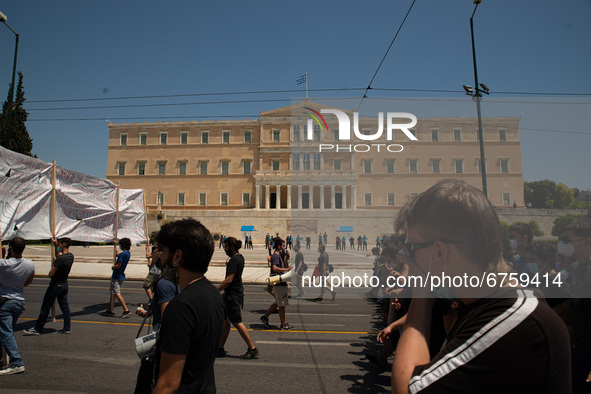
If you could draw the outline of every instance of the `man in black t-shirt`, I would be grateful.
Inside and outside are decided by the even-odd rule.
[[[70,238],[61,238],[58,243],[54,237],[51,241],[56,251],[56,258],[53,262],[52,267],[49,273],[51,280],[44,297],[39,315],[34,327],[30,329],[24,330],[25,334],[40,335],[42,332],[48,317],[51,307],[56,299],[57,300],[63,315],[64,324],[62,329],[56,332],[63,334],[70,334],[71,324],[71,316],[67,298],[68,292],[68,284],[67,280],[74,260],[74,255],[68,251],[71,244]]]
[[[157,345],[160,352],[157,356],[155,369],[159,374],[154,392],[201,393],[215,393],[214,361],[222,330],[224,315],[224,305],[219,292],[204,275],[207,271],[214,249],[214,243],[210,232],[199,222],[193,219],[184,219],[163,225],[160,230],[156,239],[162,251],[161,258],[165,265],[179,268],[179,286],[182,292],[169,302],[162,318]]]
[[[568,333],[565,325],[544,301],[528,290],[521,289],[513,279],[512,285],[501,286],[502,274],[510,271],[502,259],[502,234],[499,219],[492,204],[482,192],[461,180],[447,179],[439,182],[407,203],[398,214],[395,230],[407,233],[405,248],[409,255],[410,277],[455,278],[435,286],[433,281],[426,285],[413,286],[413,296],[396,352],[392,369],[392,391],[398,393],[571,393],[571,366]],[[429,352],[429,342],[435,297],[456,301],[459,306],[457,319],[447,329],[446,344],[433,358]],[[484,283],[479,283],[473,279],[483,278]],[[470,279],[465,281],[455,280],[465,277]]]

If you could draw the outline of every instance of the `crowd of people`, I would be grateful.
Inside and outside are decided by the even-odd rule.
[[[406,204],[395,219],[395,234],[376,238],[373,272],[380,282],[367,293],[369,299],[382,303],[385,326],[376,337],[383,345],[379,353],[366,356],[382,370],[388,369],[392,357],[392,393],[491,392],[590,393],[591,386],[591,216],[576,220],[564,227],[558,243],[535,242],[531,225],[520,223],[512,225],[504,237],[494,207],[480,191],[462,181],[446,180],[438,183]],[[248,347],[241,359],[256,359],[260,355],[240,314],[244,303],[242,240],[226,236],[220,241],[228,258],[225,279],[216,288],[205,276],[215,248],[214,239],[207,228],[193,218],[166,223],[152,238],[149,269],[144,285],[150,303],[137,309],[140,316],[152,316],[153,328],[158,334],[155,348],[143,359],[138,375],[136,392],[215,392],[214,364],[216,357],[227,356],[224,346],[233,325]],[[13,333],[14,324],[24,309],[24,287],[31,283],[35,271],[33,262],[22,257],[26,242],[22,237],[10,240],[11,258],[0,260],[0,338],[10,362],[0,370],[0,375],[22,373],[25,369]],[[293,270],[292,290],[299,289],[297,297],[305,295],[300,278],[308,268],[301,250],[301,237],[283,239],[277,235],[267,240],[271,281],[267,290],[274,300],[260,320],[265,327],[271,327],[270,318],[277,311],[281,330],[294,328],[287,321],[286,308],[289,304],[289,285],[281,277]],[[49,273],[51,279],[35,326],[25,331],[28,335],[41,335],[52,302],[57,299],[64,316],[63,334],[70,334],[70,313],[67,300],[67,280],[74,258],[69,250],[71,239],[52,240],[56,255]],[[115,299],[123,307],[122,319],[131,314],[121,294],[131,243],[125,238],[117,242],[121,250],[112,267],[109,307],[103,314],[113,317]],[[483,278],[482,283],[445,281],[435,285],[393,286],[389,278],[446,277]],[[319,254],[314,276],[329,276],[331,269],[326,244],[326,234],[318,234]],[[365,236],[340,238],[342,248],[368,243]],[[322,301],[327,289],[336,297],[335,289],[323,288],[316,301]],[[295,254],[292,264],[289,245]]]

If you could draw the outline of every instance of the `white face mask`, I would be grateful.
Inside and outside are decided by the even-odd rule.
[[[438,298],[446,300],[451,300],[455,298],[454,295],[451,290],[448,286],[441,286],[434,288],[433,292]],[[431,253],[429,267],[429,271],[432,272],[432,266],[433,248]],[[444,274],[447,266],[447,260],[446,260],[443,272]]]
[[[557,246],[557,251],[559,255],[567,257],[571,257],[573,255],[574,251],[574,246],[572,242],[567,244],[561,241],[560,241]]]
[[[513,238],[508,240],[510,246],[512,250],[516,250],[518,246],[518,240]]]

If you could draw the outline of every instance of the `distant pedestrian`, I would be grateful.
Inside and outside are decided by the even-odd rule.
[[[125,279],[125,271],[130,259],[130,254],[131,242],[129,238],[123,238],[119,241],[119,245],[121,252],[117,254],[116,262],[111,267],[112,271],[110,291],[111,295],[109,305],[109,309],[102,313],[103,316],[116,316],[113,311],[114,307],[115,299],[117,299],[123,308],[123,312],[120,318],[127,318],[132,315],[125,303],[124,299],[121,294],[121,286]],[[116,249],[117,241],[113,241]]]
[[[308,235],[306,238],[306,249],[310,249],[311,247],[311,237]]]
[[[53,262],[52,267],[48,275],[51,279],[43,299],[41,309],[37,320],[34,327],[23,331],[28,334],[40,335],[43,331],[45,325],[51,308],[56,298],[63,315],[63,328],[57,332],[63,334],[70,334],[71,326],[71,316],[67,297],[68,295],[68,283],[67,279],[74,261],[74,256],[69,250],[71,243],[70,238],[61,238],[58,243],[55,237],[50,240],[55,249],[56,258]]]

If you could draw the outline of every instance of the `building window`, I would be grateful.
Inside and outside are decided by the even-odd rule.
[[[509,173],[509,159],[500,159],[500,172],[505,174]]]
[[[372,193],[370,193],[366,192],[365,194],[364,192],[364,205],[367,206],[371,206],[372,204]]]
[[[437,129],[431,129],[431,140],[434,142],[438,142],[439,140],[439,130]]]
[[[461,129],[453,129],[453,138],[455,142],[460,142],[462,139],[461,133]]]
[[[303,154],[303,170],[305,171],[309,171],[310,169],[310,154]]]
[[[147,140],[148,134],[146,133],[140,133],[140,145],[145,146],[147,145]]]
[[[481,160],[480,159],[476,159],[476,163],[477,171],[478,173],[482,173],[481,162]],[[486,165],[486,161],[485,159],[485,163]]]
[[[221,174],[224,175],[228,175],[229,173],[229,161],[221,161]]]
[[[206,196],[207,198],[207,194],[205,193],[199,193],[199,205],[201,206],[205,206],[207,201]]]
[[[222,131],[222,143],[227,144],[231,143],[230,142],[230,131]]]
[[[417,130],[415,129],[409,129],[410,133],[414,136],[416,137],[417,135]]]
[[[511,204],[511,197],[509,192],[503,192],[502,195],[502,204],[508,206],[512,205]]]
[[[249,206],[250,204],[250,193],[242,193],[242,205],[245,206]]]
[[[500,129],[498,130],[499,134],[499,141],[507,141],[506,136],[506,129]]]
[[[295,171],[299,171],[300,169],[300,154],[293,154],[292,157],[292,169]]]
[[[418,159],[412,159],[410,160],[409,161],[409,173],[418,173]]]
[[[158,174],[161,175],[165,175],[166,167],[166,163],[164,162],[159,162],[158,165]]]
[[[118,165],[118,171],[117,171],[119,176],[125,175],[125,169],[126,163],[124,162],[119,162]]]
[[[439,159],[432,159],[432,172],[435,173],[439,173],[441,172],[440,168],[441,160]]]
[[[339,140],[339,131],[338,129],[334,129],[332,130],[333,134],[333,141],[338,142]]]
[[[138,175],[145,175],[145,169],[146,163],[144,162],[138,162]]]
[[[167,143],[167,139],[168,133],[166,132],[161,132],[160,135],[160,144],[162,145],[166,145]]]
[[[314,157],[313,166],[314,170],[321,170],[321,156],[318,152],[316,155],[315,153],[313,159]]]
[[[371,129],[363,129],[362,132],[363,135],[370,135],[372,134]]]
[[[228,204],[228,193],[220,193],[220,205],[225,206],[229,205]]]
[[[206,161],[200,161],[199,163],[200,171],[200,175],[207,175],[208,169],[208,162]]]
[[[462,159],[455,159],[453,160],[454,164],[455,173],[459,174],[464,172],[464,168],[463,166],[464,160]]]
[[[245,130],[244,133],[244,143],[252,143],[252,131],[248,130]]]
[[[280,169],[280,160],[271,160],[271,166],[273,171],[279,171]]]
[[[244,160],[242,163],[243,174],[251,174],[251,161]]]
[[[158,192],[157,195],[157,205],[164,205],[164,193]]]
[[[272,130],[273,142],[280,142],[280,130]]]
[[[319,125],[315,124],[313,127],[314,142],[315,141],[320,141],[320,134],[321,130]]]
[[[363,159],[362,162],[363,173],[367,174],[371,174],[372,172],[372,160],[370,159]]]
[[[180,135],[180,143],[181,145],[185,145],[188,144],[188,132],[181,132]]]
[[[386,173],[392,174],[395,173],[395,160],[389,159],[390,160],[386,160]]]
[[[201,134],[201,143],[204,144],[208,144],[209,142],[209,132],[205,131],[202,131]]]
[[[410,192],[409,195],[412,199],[413,198],[417,196],[418,196],[419,193],[417,192]]]
[[[342,160],[340,159],[337,159],[333,160],[333,170],[337,171],[341,171],[342,169]]]
[[[395,204],[395,193],[391,192],[393,193],[387,193],[387,205],[392,206],[396,205]]]
[[[293,125],[293,141],[295,142],[299,142],[301,139],[300,130],[300,126],[298,125]]]
[[[129,135],[125,134],[121,134],[120,137],[120,146],[126,146],[127,144],[127,136]]]
[[[187,162],[179,162],[178,165],[178,171],[179,175],[186,175]]]
[[[185,193],[178,193],[177,196],[177,205],[184,206],[185,204]]]

